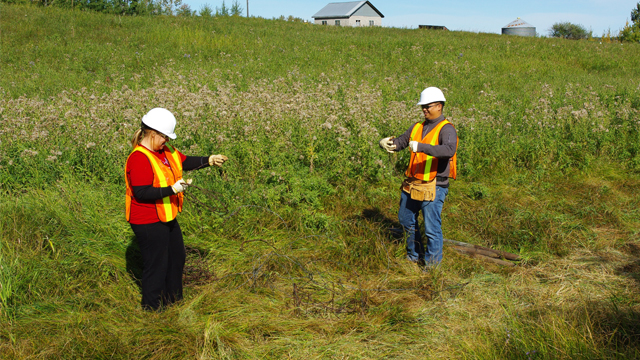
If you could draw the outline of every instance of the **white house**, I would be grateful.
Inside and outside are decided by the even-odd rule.
[[[345,26],[359,27],[360,26],[381,26],[381,19],[385,16],[368,1],[354,1],[352,2],[330,3],[312,16],[315,20],[315,24],[322,25]]]

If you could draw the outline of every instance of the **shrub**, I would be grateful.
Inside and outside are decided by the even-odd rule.
[[[640,42],[640,23],[633,24],[631,25],[627,22],[625,26],[620,32],[619,38],[620,40],[621,41],[636,42]]]
[[[551,37],[557,37],[576,40],[581,39],[585,39],[591,36],[591,32],[587,32],[587,30],[581,25],[577,24],[573,24],[569,22],[562,23],[555,23],[549,31]]]

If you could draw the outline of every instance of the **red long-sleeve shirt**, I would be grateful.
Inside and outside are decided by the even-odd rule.
[[[126,164],[125,170],[127,178],[134,194],[131,205],[129,222],[138,225],[154,223],[160,221],[157,214],[155,201],[167,196],[174,195],[173,191],[170,186],[163,188],[157,188],[153,187],[153,182],[154,174],[148,158],[143,152],[135,151],[129,158]],[[192,170],[202,168],[209,166],[208,161],[208,157],[189,157],[177,151],[183,164],[183,170]],[[164,165],[170,166],[163,150],[159,151],[151,151]]]

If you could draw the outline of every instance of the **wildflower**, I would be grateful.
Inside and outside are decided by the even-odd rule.
[[[86,144],[86,148],[89,149],[96,146],[96,143],[92,142],[90,142]]]
[[[584,118],[588,116],[588,113],[586,109],[580,109],[582,110],[572,111],[571,114],[577,119],[579,119]]]
[[[26,149],[22,152],[22,156],[29,156],[33,157],[37,155],[38,153],[38,152],[33,150],[27,149]]]

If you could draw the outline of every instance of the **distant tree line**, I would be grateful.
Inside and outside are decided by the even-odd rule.
[[[639,1],[631,12],[631,25],[628,20],[626,24],[620,32],[617,38],[609,31],[603,34],[601,40],[609,42],[613,40],[636,42],[640,42],[640,3]],[[568,22],[562,22],[560,23],[555,23],[549,30],[549,35],[552,37],[556,37],[568,39],[583,39],[592,38],[592,32],[587,30],[581,25]]]
[[[0,0],[0,2],[12,4],[31,4],[39,6],[51,6],[108,13],[112,14],[127,15],[162,15],[193,16],[197,15],[204,16],[241,16],[244,9],[240,4],[238,0],[234,0],[230,7],[223,1],[221,7],[212,8],[209,4],[205,4],[199,11],[192,10],[187,4],[183,4],[181,0]]]
[[[217,7],[213,8],[208,4],[203,5],[199,11],[193,10],[186,4],[181,5],[177,10],[176,15],[181,16],[195,16],[197,15],[205,17],[222,16],[241,16],[244,9],[237,0],[234,0],[231,6],[227,6],[224,0],[220,8]]]

